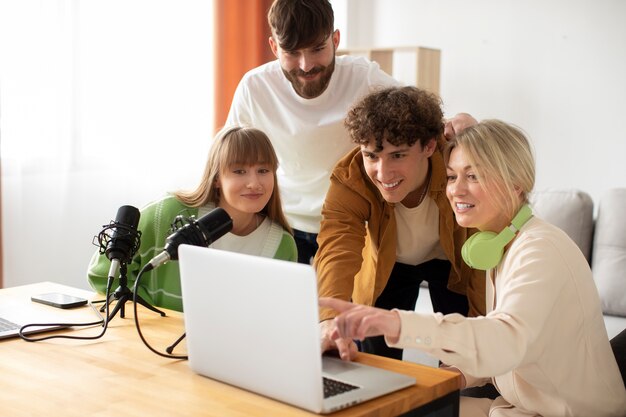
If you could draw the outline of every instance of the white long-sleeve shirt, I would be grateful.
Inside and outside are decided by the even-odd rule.
[[[349,109],[355,102],[376,88],[400,84],[396,80],[382,71],[377,63],[371,62],[362,57],[346,56],[337,56],[334,71],[328,86],[320,96],[312,99],[306,99],[299,96],[284,75],[278,60],[265,64],[246,73],[237,87],[227,120],[228,125],[248,125],[264,131],[271,140],[279,160],[278,178],[285,215],[293,228],[311,233],[318,233],[321,219],[321,209],[329,184],[329,177],[337,161],[355,146],[349,138],[343,123]]]
[[[626,415],[626,391],[607,336],[598,295],[588,263],[578,248],[563,231],[539,219],[533,218],[525,224],[498,266],[487,273],[486,317],[467,318],[454,314],[445,316],[441,314],[424,315],[412,312],[401,312],[401,334],[396,347],[418,348],[436,356],[442,361],[463,371],[469,387],[492,381],[502,396],[491,404],[491,415],[506,416],[528,415],[597,417]]]

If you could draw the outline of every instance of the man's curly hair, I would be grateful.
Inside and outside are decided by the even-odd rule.
[[[369,94],[350,109],[344,123],[353,142],[362,145],[367,145],[374,139],[376,146],[376,151],[380,152],[383,148],[383,141],[387,140],[391,145],[398,146],[403,144],[414,145],[418,140],[423,148],[432,139],[442,135],[444,128],[443,114],[441,108],[441,100],[434,94],[415,87],[407,86],[386,88]]]

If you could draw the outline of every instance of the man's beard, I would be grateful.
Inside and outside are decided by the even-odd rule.
[[[291,83],[297,94],[304,98],[309,99],[315,98],[321,95],[325,90],[327,88],[335,68],[335,56],[333,55],[332,62],[327,66],[317,66],[306,72],[296,68],[288,72],[283,69],[285,76]],[[318,79],[313,81],[303,82],[297,77],[316,74],[321,72],[321,75]]]

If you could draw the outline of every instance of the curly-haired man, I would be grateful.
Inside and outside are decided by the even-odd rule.
[[[457,224],[445,193],[447,180],[441,149],[444,143],[444,121],[439,98],[429,92],[413,87],[390,87],[369,94],[351,108],[345,120],[345,125],[353,143],[360,145],[338,162],[331,176],[331,184],[322,209],[322,222],[318,237],[319,249],[315,258],[320,296],[333,297],[388,309],[414,310],[421,282],[427,281],[434,310],[446,314],[455,312],[472,316],[485,313],[484,272],[470,269],[461,259],[461,247],[471,232]],[[351,340],[337,340],[336,344],[329,337],[330,321],[337,313],[328,309],[321,309],[322,346],[324,350],[337,347],[342,358],[349,359],[357,348]],[[361,346],[363,351],[400,359],[403,351],[387,347],[382,337],[366,339]],[[468,115],[460,114],[446,129],[454,128],[458,131],[476,121]]]

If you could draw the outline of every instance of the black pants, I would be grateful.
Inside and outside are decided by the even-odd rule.
[[[375,302],[375,306],[389,310],[394,308],[413,311],[418,297],[421,281],[427,281],[430,295],[434,311],[445,314],[458,313],[467,316],[469,309],[467,297],[453,292],[447,289],[447,285],[451,266],[449,261],[439,260],[432,260],[416,266],[397,263],[395,264],[388,282],[382,293]],[[383,356],[402,360],[402,349],[391,348],[386,345],[383,336],[366,338],[361,344],[361,351]]]
[[[318,249],[318,245],[316,239],[318,234],[305,232],[298,230],[294,229],[294,239],[296,243],[297,247],[298,255],[298,263],[311,264],[316,253]]]

